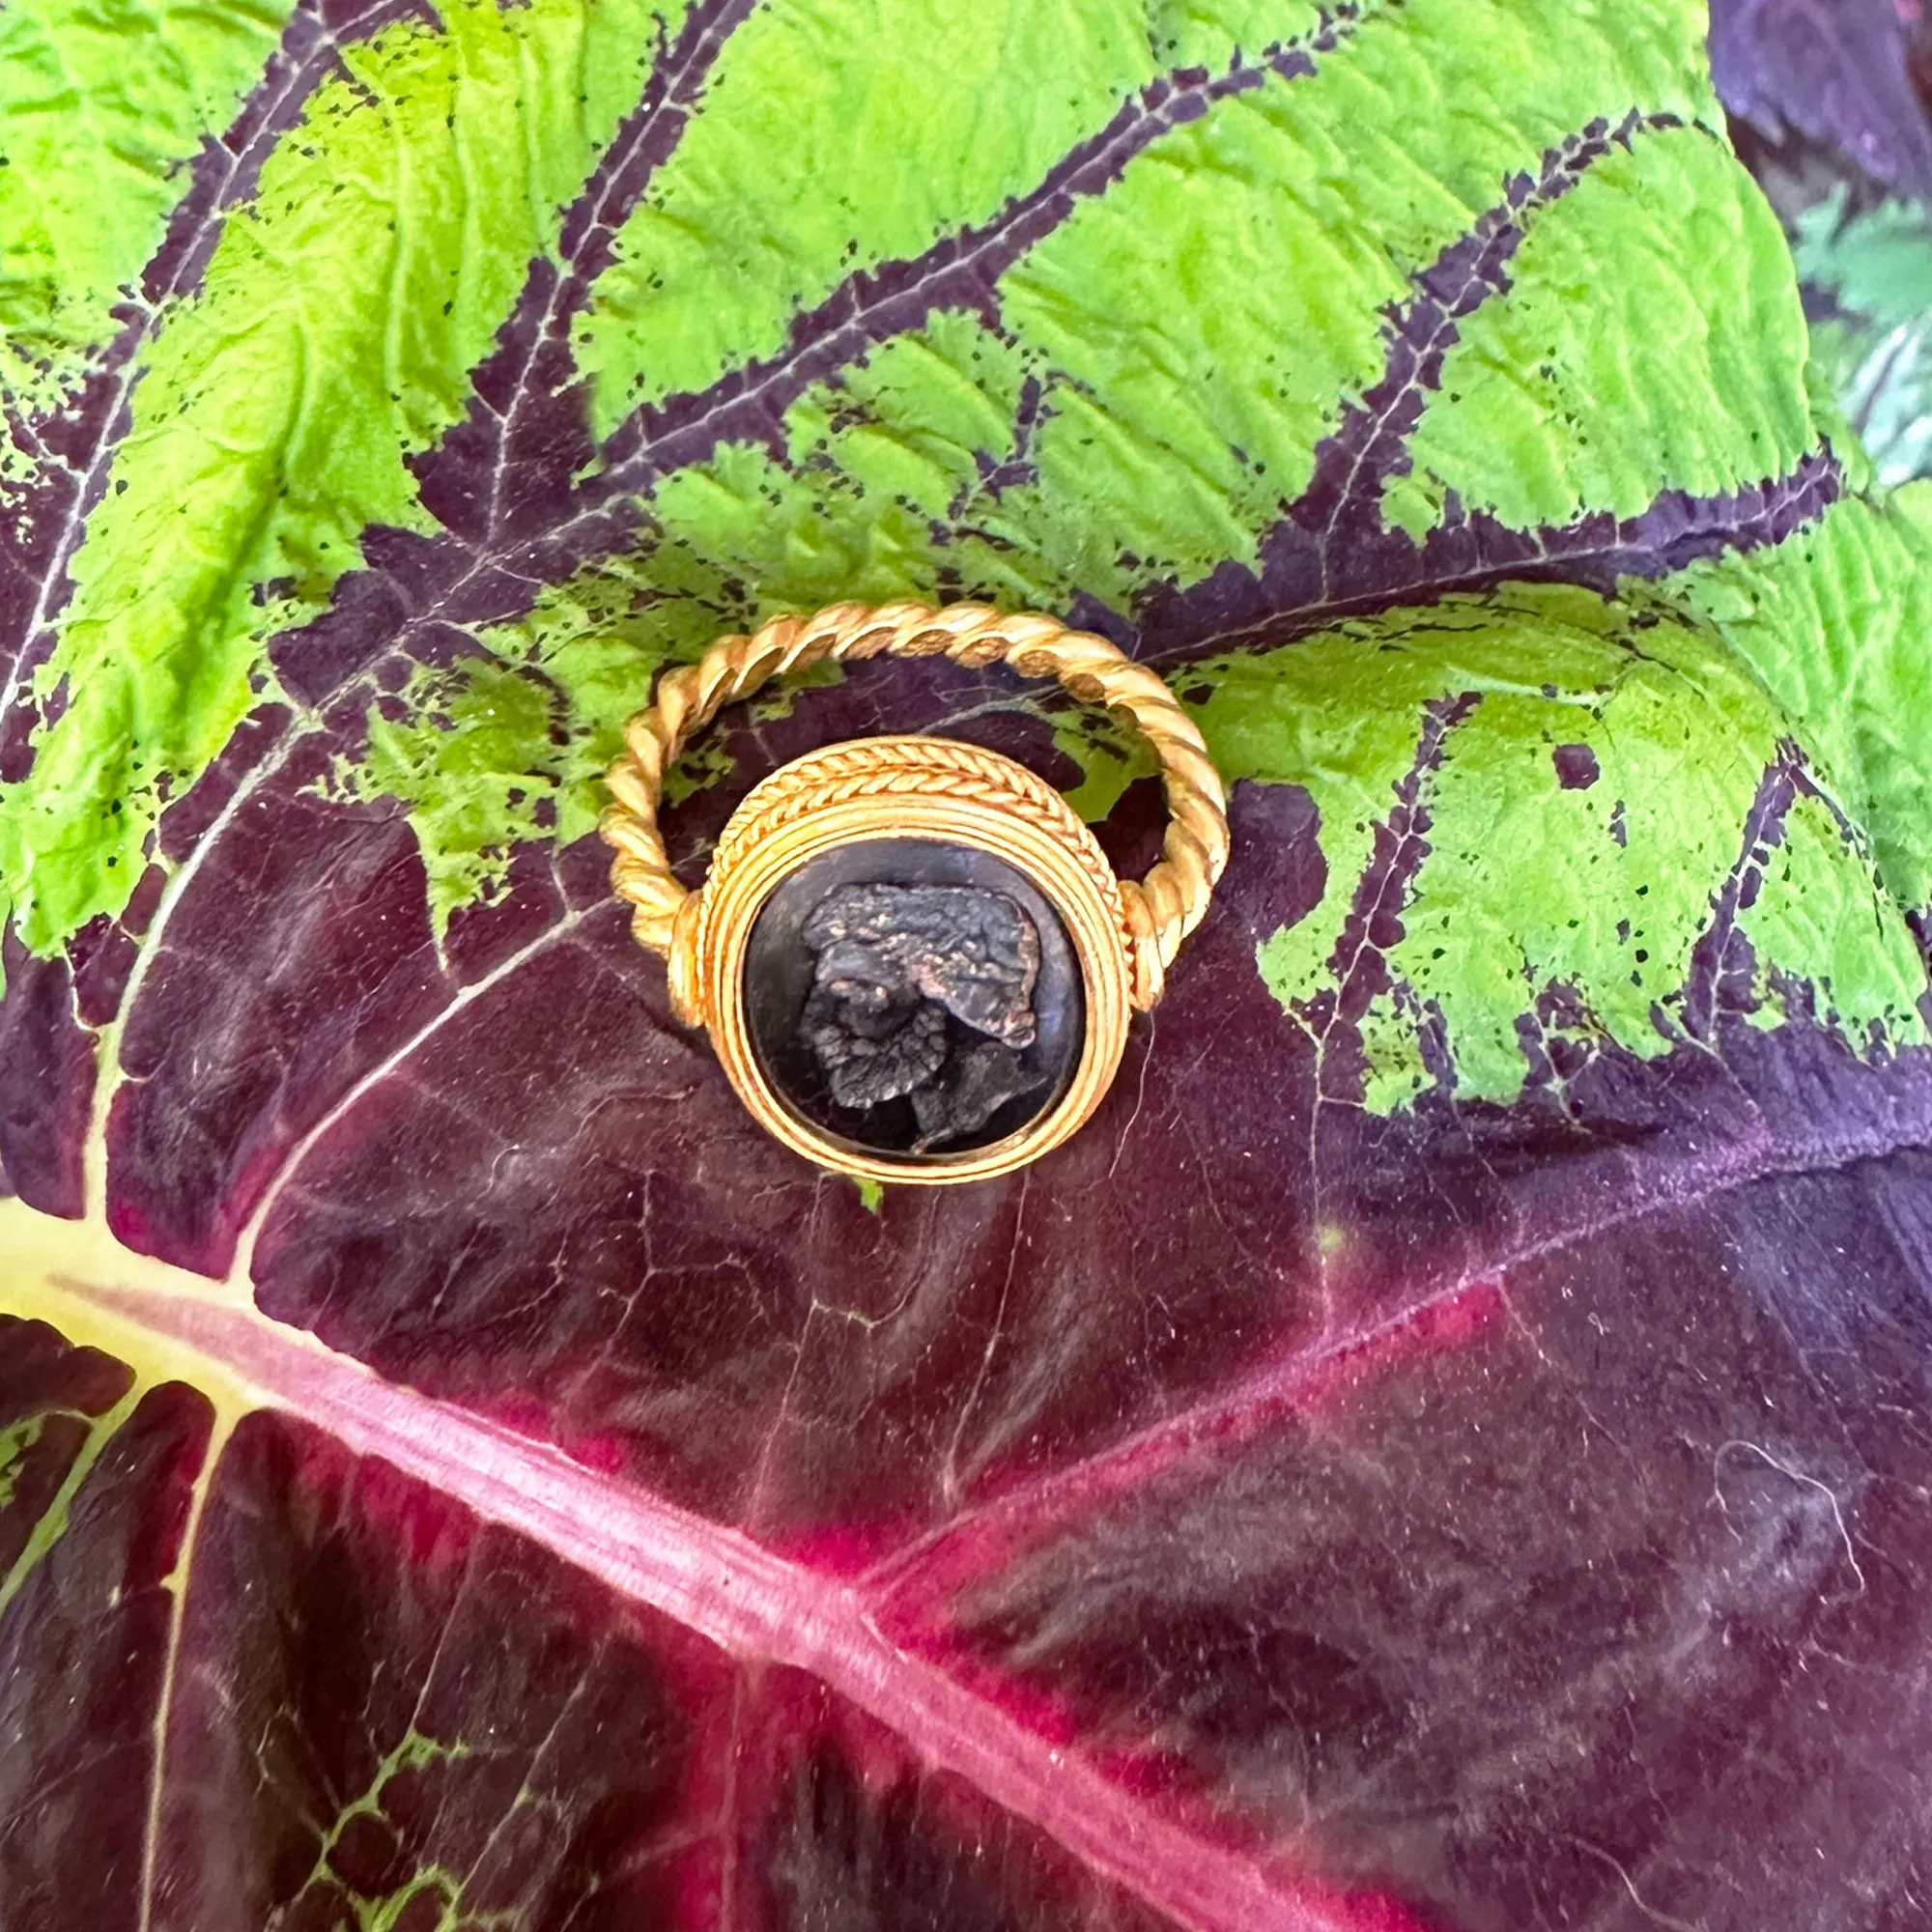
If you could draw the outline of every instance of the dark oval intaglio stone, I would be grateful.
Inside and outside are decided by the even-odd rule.
[[[988,852],[960,844],[890,838],[854,842],[809,862],[773,891],[753,923],[745,957],[742,996],[752,1046],[770,1088],[803,1119],[854,1149],[919,1161],[963,1152],[1004,1140],[1051,1109],[1066,1090],[1084,1045],[1085,1009],[1079,962],[1058,913],[1019,870]]]

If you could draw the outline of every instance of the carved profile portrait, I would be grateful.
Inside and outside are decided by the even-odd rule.
[[[814,857],[778,884],[763,902],[748,939],[741,970],[747,1031],[762,1075],[781,1103],[841,1145],[918,1162],[943,1163],[1022,1131],[1065,1092],[1084,1050],[1085,1008],[1081,967],[1055,906],[1024,872],[995,854],[945,840],[887,838],[848,843]]]
[[[1039,931],[1019,903],[1003,892],[969,886],[867,883],[838,886],[820,900],[804,923],[803,936],[815,963],[801,1026],[838,1104],[863,1110],[903,1097],[910,1101],[918,1126],[917,1152],[978,1131],[1005,1103],[1040,1083],[1023,1056],[1036,1037],[1035,993],[1041,958]]]

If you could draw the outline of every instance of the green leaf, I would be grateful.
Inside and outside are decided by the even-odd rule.
[[[1414,471],[1387,492],[1386,514],[1419,535],[1440,522],[1446,495],[1515,526],[1568,523],[1593,510],[1634,518],[1666,487],[1715,497],[1788,470],[1814,440],[1804,380],[1804,328],[1782,235],[1771,212],[1714,131],[1694,127],[1650,132],[1605,157],[1533,223],[1513,265],[1513,298],[1482,309],[1461,332],[1410,443]]]
[[[55,410],[77,386],[115,332],[117,306],[135,300],[143,267],[156,251],[194,157],[233,119],[272,47],[289,9],[261,0],[26,0],[0,13],[0,401],[16,417]],[[0,474],[26,474],[18,448],[0,442]]]
[[[1867,448],[1879,480],[1894,486],[1932,472],[1932,221],[1918,204],[1890,201],[1848,216],[1841,189],[1799,215],[1793,249],[1802,279],[1829,301],[1831,311],[1813,332],[1813,356]]]
[[[1660,587],[1670,604],[1705,620],[1770,689],[1855,817],[1869,829],[1882,878],[1900,903],[1915,910],[1932,907],[1932,737],[1925,727],[1932,705],[1932,484],[1919,484],[1894,495],[1848,498],[1781,545],[1700,563]]]
[[[1696,951],[1747,875],[1753,877],[1749,932],[1763,1020],[1791,1016],[1791,985],[1811,987],[1819,1019],[1862,1050],[1925,1043],[1925,967],[1897,904],[1879,883],[1861,838],[1822,800],[1806,799],[1767,835],[1752,807],[1788,755],[1789,723],[1714,630],[1644,618],[1578,591],[1522,589],[1367,619],[1274,652],[1202,667],[1199,719],[1226,775],[1304,788],[1315,804],[1327,887],[1315,912],[1260,939],[1257,964],[1275,998],[1320,1036],[1333,1025],[1335,997],[1354,982],[1370,995],[1361,1025],[1369,1076],[1359,1099],[1384,1114],[1437,1087],[1453,1097],[1511,1102],[1540,1069],[1531,1052],[1558,1034],[1588,1056],[1609,1046],[1653,1059],[1707,1030]],[[1364,907],[1378,906],[1396,936],[1371,933]],[[1424,1048],[1434,1036],[1447,1071],[1432,1071]]]
[[[267,639],[324,607],[371,524],[431,529],[405,461],[462,417],[470,379],[535,257],[555,245],[560,212],[637,93],[653,14],[629,0],[542,0],[502,12],[490,0],[456,0],[437,27],[402,23],[342,52],[344,73],[324,83],[266,164],[253,200],[227,222],[197,295],[171,312],[144,359],[130,424],[72,567],[73,592],[38,689],[70,696],[0,816],[0,865],[25,943],[44,951],[99,914],[126,905],[162,804],[208,766],[268,687]]]

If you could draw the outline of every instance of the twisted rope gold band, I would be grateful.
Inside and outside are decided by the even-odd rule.
[[[669,669],[658,681],[653,701],[625,726],[626,753],[611,766],[606,781],[614,801],[601,821],[602,836],[616,851],[611,873],[614,892],[634,906],[633,934],[644,948],[668,955],[677,916],[689,895],[670,869],[657,819],[666,775],[690,739],[724,706],[748,696],[771,679],[827,661],[855,662],[882,655],[947,658],[974,668],[1003,661],[1024,678],[1055,678],[1074,696],[1126,717],[1156,752],[1171,817],[1161,859],[1141,882],[1120,882],[1121,908],[1135,951],[1135,1004],[1151,1005],[1179,944],[1200,922],[1228,858],[1225,791],[1197,728],[1160,679],[1097,635],[1075,631],[1040,612],[1003,615],[984,606],[901,602],[873,608],[851,603],[829,606],[809,617],[780,616],[752,634],[722,637],[697,664]]]

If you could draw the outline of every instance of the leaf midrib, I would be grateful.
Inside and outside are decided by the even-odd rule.
[[[0,1249],[19,1258],[14,1308],[49,1321],[71,1340],[153,1368],[148,1383],[180,1378],[209,1394],[223,1416],[259,1408],[282,1411],[326,1432],[358,1457],[378,1458],[591,1576],[623,1600],[658,1610],[737,1658],[803,1669],[895,1731],[930,1765],[965,1777],[996,1803],[1047,1833],[1097,1873],[1195,1932],[1342,1932],[1336,1903],[1267,1869],[1187,1818],[1150,1811],[1084,1757],[1023,1726],[936,1663],[890,1640],[881,1620],[958,1573],[979,1541],[1036,1540],[1211,1438],[1244,1439],[1287,1417],[1310,1385],[1355,1354],[1479,1292],[1506,1299],[1509,1273],[1613,1228],[1705,1203],[1765,1178],[1832,1172],[1932,1146],[1932,1132],[1918,1129],[1778,1147],[1770,1134],[1729,1147],[1609,1213],[1584,1214],[1429,1289],[1370,1327],[1334,1335],[1070,1466],[974,1510],[854,1584],[829,1579],[732,1530],[633,1486],[620,1486],[546,1446],[436,1398],[386,1382],[359,1362],[261,1314],[236,1280],[218,1283],[122,1248],[98,1221],[61,1222],[14,1200],[0,1201]]]
[[[1336,1904],[1178,1817],[1151,1810],[1075,1751],[1032,1732],[935,1663],[895,1644],[881,1633],[868,1596],[766,1549],[748,1537],[635,1488],[621,1488],[554,1450],[421,1393],[390,1384],[310,1335],[273,1322],[226,1289],[166,1264],[119,1251],[98,1224],[57,1221],[13,1200],[0,1202],[0,1246],[24,1258],[29,1288],[11,1296],[69,1337],[125,1359],[163,1360],[166,1377],[214,1391],[218,1408],[272,1408],[325,1431],[356,1457],[378,1458],[589,1575],[623,1600],[660,1611],[737,1658],[803,1669],[894,1731],[928,1765],[966,1778],[998,1805],[1047,1833],[1094,1872],[1193,1932],[1345,1932]]]

